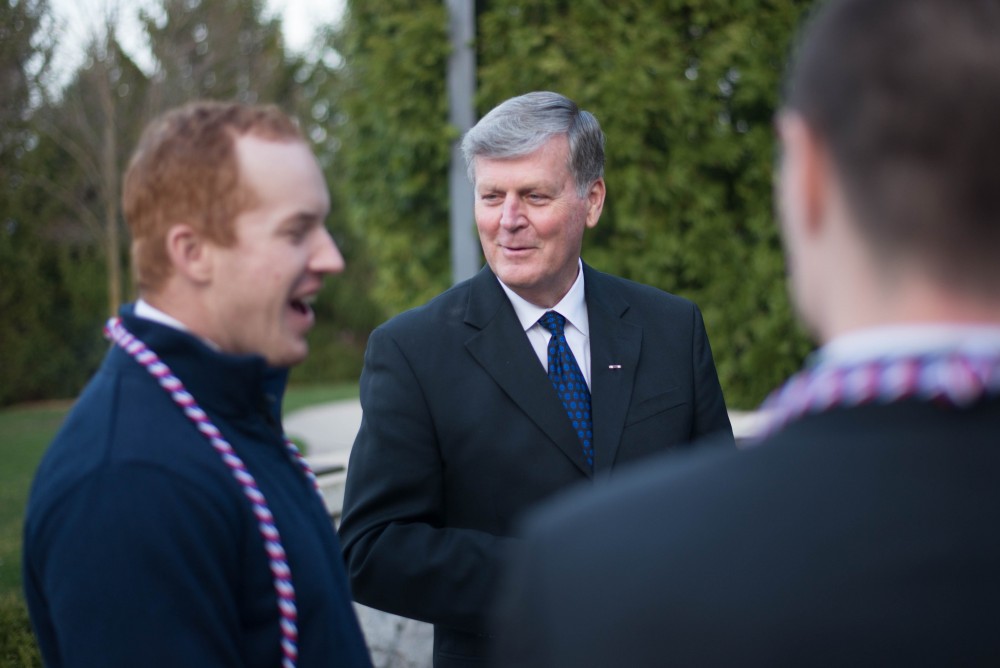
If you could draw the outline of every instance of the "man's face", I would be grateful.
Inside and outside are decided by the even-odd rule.
[[[475,158],[475,218],[486,261],[501,281],[526,300],[541,307],[553,307],[567,292],[576,278],[584,228],[596,226],[602,208],[605,190],[603,178],[594,182],[585,197],[579,197],[569,166],[569,147],[567,138],[563,135],[552,138],[536,151],[523,157],[507,159]]]
[[[343,258],[323,224],[329,209],[329,194],[319,166],[306,144],[300,141],[270,141],[251,136],[243,136],[237,140],[236,149],[242,183],[256,196],[250,207],[238,216],[235,222],[236,243],[229,247],[213,246],[212,283],[208,292],[208,315],[213,322],[208,337],[228,353],[262,355],[270,365],[284,367],[301,362],[309,352],[305,336],[314,323],[314,315],[310,303],[319,290],[325,275],[339,273],[344,269]]]

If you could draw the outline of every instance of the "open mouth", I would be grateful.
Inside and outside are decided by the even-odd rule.
[[[315,299],[315,295],[298,298],[294,298],[290,301],[290,305],[293,310],[303,315],[310,315],[312,312],[312,304]]]

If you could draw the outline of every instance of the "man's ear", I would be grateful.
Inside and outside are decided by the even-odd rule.
[[[166,249],[175,272],[193,282],[198,283],[205,283],[211,279],[213,258],[212,245],[190,225],[185,223],[180,223],[172,226],[168,231],[166,237]]]
[[[596,226],[602,211],[606,193],[606,186],[603,178],[599,178],[591,184],[587,194],[588,209],[587,210],[586,227],[591,228]]]
[[[826,144],[801,116],[794,112],[783,112],[778,119],[778,126],[782,144],[782,165],[781,176],[786,204],[795,207],[803,227],[802,232],[807,234],[819,232],[831,204],[834,172]]]

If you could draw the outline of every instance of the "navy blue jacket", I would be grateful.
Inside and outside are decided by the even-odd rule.
[[[281,654],[276,597],[263,543],[247,498],[218,454],[145,369],[115,345],[77,403],[40,464],[28,504],[24,537],[24,585],[31,618],[47,666],[164,666],[280,666]],[[268,501],[286,551],[297,596],[300,666],[371,666],[355,615],[334,529],[320,499],[284,446],[279,409],[286,372],[268,368],[261,357],[220,355],[194,337],[125,312],[125,325],[169,365],[244,461]]]

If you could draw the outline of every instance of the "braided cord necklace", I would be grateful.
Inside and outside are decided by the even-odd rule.
[[[837,407],[851,407],[872,403],[889,403],[910,398],[928,400],[959,408],[968,406],[985,396],[1000,394],[1000,357],[995,353],[969,353],[954,351],[944,354],[940,353],[875,360],[855,365],[821,364],[797,374],[767,398],[760,409],[768,416],[760,433],[752,442],[757,442],[781,429],[785,425],[807,414],[818,413]]]
[[[279,533],[268,505],[254,478],[233,448],[166,364],[140,340],[126,329],[119,317],[109,319],[104,329],[105,335],[132,357],[153,376],[175,403],[207,439],[219,455],[241,487],[253,510],[268,558],[279,608],[283,668],[295,668],[298,656],[298,634],[296,598],[289,567]],[[316,476],[295,445],[285,436],[285,445],[291,456],[298,463],[316,491],[320,493]]]

